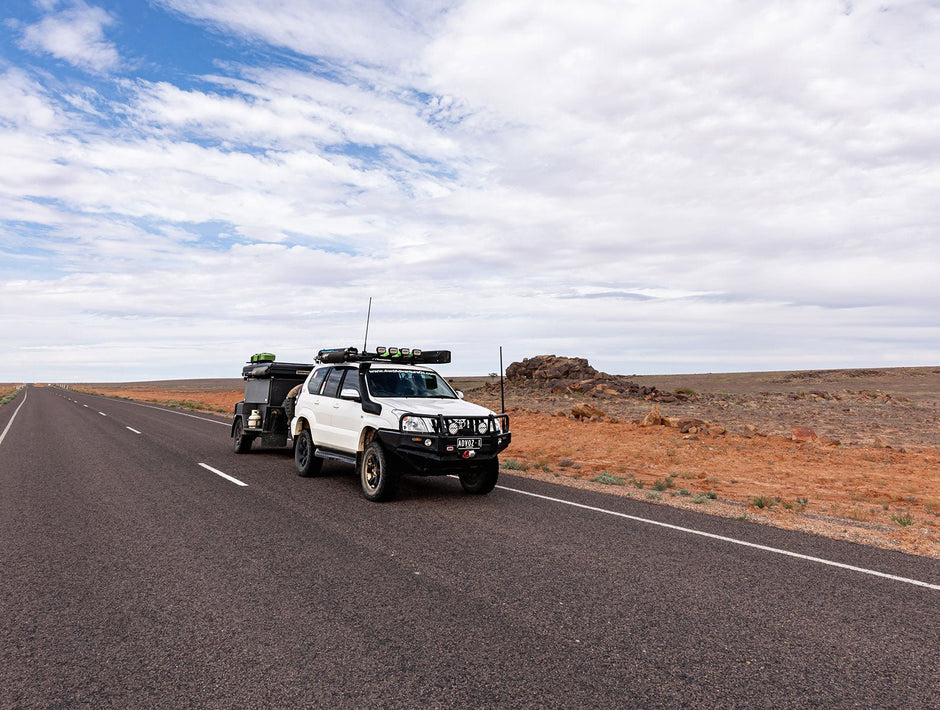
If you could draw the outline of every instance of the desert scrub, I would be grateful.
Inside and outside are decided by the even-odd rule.
[[[659,479],[653,483],[653,487],[655,491],[662,492],[666,490],[675,486],[674,480],[670,477],[662,479]]]
[[[901,514],[893,514],[891,517],[892,521],[898,525],[903,527],[912,526],[914,523],[914,517],[909,513],[905,513]]]
[[[600,483],[607,485],[615,485],[622,486],[626,485],[626,479],[623,477],[611,474],[604,470],[602,473],[597,476],[589,480]]]
[[[805,510],[808,505],[808,498],[802,497],[798,497],[794,502],[790,502],[782,501],[783,508],[787,510],[792,510],[797,512],[801,512]]]
[[[206,403],[194,400],[183,400],[181,401],[173,401],[165,403],[171,408],[184,409],[191,411],[214,411],[214,408],[210,405]]]
[[[0,392],[0,406],[6,404],[12,400],[17,395],[17,390],[11,390],[9,391]]]
[[[508,459],[502,463],[502,467],[508,470],[516,470],[525,471],[530,468],[529,464],[525,462],[521,462],[514,459]]]
[[[779,497],[772,497],[768,495],[760,495],[751,499],[750,504],[759,509],[771,509],[776,503],[780,502]]]

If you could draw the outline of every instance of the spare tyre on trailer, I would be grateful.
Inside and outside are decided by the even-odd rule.
[[[245,453],[249,451],[255,439],[260,439],[263,446],[284,447],[289,439],[289,425],[293,412],[293,397],[312,369],[313,364],[277,362],[272,353],[260,353],[253,356],[243,368],[242,375],[245,381],[245,399],[235,405],[231,433],[235,453]]]

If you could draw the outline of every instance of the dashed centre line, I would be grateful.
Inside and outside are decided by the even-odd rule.
[[[205,469],[237,485],[242,486],[247,486],[248,484],[241,481],[227,474],[204,463],[199,463],[199,465]]]

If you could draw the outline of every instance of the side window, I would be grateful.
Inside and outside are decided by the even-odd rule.
[[[346,370],[342,368],[333,368],[330,372],[327,378],[322,392],[323,396],[332,397],[338,397],[340,384]]]
[[[359,394],[359,383],[358,370],[354,369],[347,369],[343,380],[340,386],[339,393],[341,395],[344,389],[352,389],[356,391],[357,395]]]
[[[331,371],[331,368],[322,368],[314,372],[316,373],[308,380],[308,391],[312,394],[319,394],[321,390],[324,380],[326,379],[327,373]]]

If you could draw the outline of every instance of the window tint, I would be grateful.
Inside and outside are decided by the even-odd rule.
[[[333,368],[327,378],[323,390],[322,395],[329,397],[338,397],[340,384],[346,371],[345,369],[337,368]]]
[[[322,387],[324,381],[331,368],[323,368],[318,370],[317,370],[308,382],[308,391],[312,394],[318,394]]]

